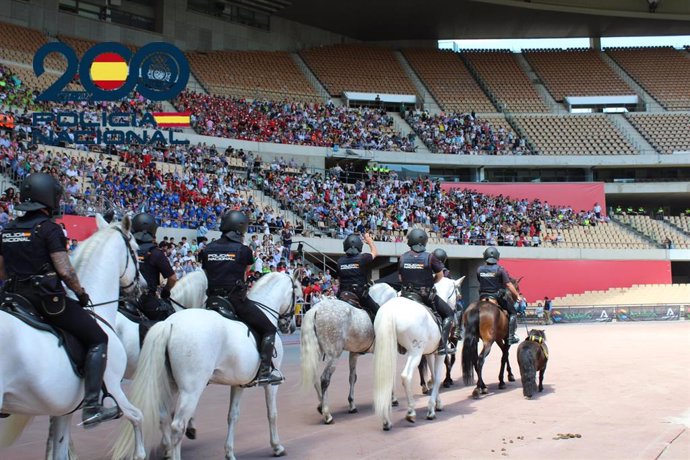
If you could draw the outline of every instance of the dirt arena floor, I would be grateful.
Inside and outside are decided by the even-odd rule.
[[[290,459],[454,459],[458,458],[581,459],[690,459],[690,392],[690,321],[671,322],[559,325],[545,326],[550,352],[544,392],[532,400],[523,399],[516,358],[510,357],[518,380],[503,391],[496,390],[500,350],[494,348],[485,367],[489,393],[480,400],[470,399],[471,388],[462,386],[460,366],[453,369],[456,385],[441,392],[444,409],[435,421],[425,421],[424,416],[427,399],[418,388],[415,396],[419,419],[414,425],[404,421],[404,407],[394,408],[393,430],[384,432],[372,409],[372,355],[361,356],[356,396],[360,413],[347,414],[347,359],[344,355],[332,381],[330,401],[336,424],[325,426],[316,410],[317,402],[315,392],[301,392],[299,385],[299,347],[297,334],[285,338],[287,354],[284,369],[287,379],[279,391],[279,432]],[[229,388],[212,385],[203,395],[197,415],[198,439],[183,441],[183,457],[190,459],[223,459]],[[236,454],[239,459],[269,458],[271,453],[262,391],[253,389],[246,392],[236,439]],[[35,460],[43,457],[47,428],[47,418],[37,418],[12,448],[0,450],[0,460]],[[112,422],[89,431],[74,427],[76,448],[81,459],[105,459],[118,422]],[[398,385],[398,397],[402,397],[402,387]],[[521,339],[526,335],[524,327],[520,332]]]

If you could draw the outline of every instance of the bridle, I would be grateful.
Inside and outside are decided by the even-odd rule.
[[[295,293],[296,287],[294,278],[292,276],[285,274],[290,278],[292,290],[292,294],[290,307],[286,313],[280,314],[276,311],[261,303],[254,301],[258,308],[259,308],[265,313],[276,320],[280,329],[282,330],[281,325],[289,324],[291,323],[295,313],[296,295]]]
[[[127,291],[138,282],[140,275],[139,267],[138,266],[137,257],[131,245],[132,236],[130,234],[128,237],[120,227],[115,227],[115,228],[121,236],[124,242],[129,254],[126,258],[126,263],[123,272],[120,276],[121,281],[125,276],[131,259],[133,264],[135,268],[135,275],[131,282],[127,286],[121,287],[122,290]]]

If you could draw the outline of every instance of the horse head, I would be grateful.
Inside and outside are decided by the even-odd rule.
[[[286,334],[294,332],[295,328],[294,320],[295,306],[296,300],[301,294],[301,290],[300,283],[295,279],[297,275],[291,276],[285,273],[279,272],[272,272],[263,276],[257,281],[249,292],[249,296],[269,318],[276,319],[279,331]]]
[[[435,284],[436,292],[451,308],[455,308],[458,298],[461,294],[460,288],[465,278],[464,276],[456,280],[448,278],[444,278]]]

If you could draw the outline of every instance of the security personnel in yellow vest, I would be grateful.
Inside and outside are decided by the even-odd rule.
[[[398,271],[402,286],[403,294],[414,293],[420,296],[425,304],[436,311],[443,318],[441,344],[437,353],[442,354],[454,353],[455,349],[448,345],[448,341],[455,317],[453,309],[441,298],[435,293],[434,284],[444,277],[444,265],[433,254],[426,252],[426,244],[429,238],[424,230],[416,228],[408,232],[408,245],[411,250],[405,253],[400,257]]]

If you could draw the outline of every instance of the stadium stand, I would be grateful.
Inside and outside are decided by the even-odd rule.
[[[659,153],[666,154],[671,154],[677,151],[690,151],[690,114],[684,113],[666,113],[662,114],[634,113],[628,113],[626,116],[628,120]]]
[[[62,35],[58,35],[58,39],[63,42],[69,45],[76,52],[77,56],[82,57],[85,52],[90,48],[101,42],[86,39],[69,36]],[[133,52],[133,53],[137,51],[138,47],[130,44],[123,43],[129,50]]]
[[[690,215],[681,215],[679,216],[669,216],[668,218],[670,222],[684,231],[690,235]]]
[[[449,50],[419,49],[405,49],[402,53],[416,73],[421,79],[443,110],[450,112],[495,112],[496,109],[465,66],[457,53]]]
[[[286,99],[307,102],[324,102],[287,52],[277,51],[219,51],[203,52],[198,51],[185,53],[194,74],[208,92],[216,95],[277,100]]]
[[[690,249],[690,237],[682,233],[661,221],[652,219],[648,216],[638,215],[622,215],[618,217],[620,221],[629,225],[655,241],[659,244],[667,247],[671,244],[678,249]]]
[[[687,52],[677,50],[671,47],[657,47],[653,48],[610,48],[605,51],[619,65],[640,85],[648,92],[665,108],[669,110],[690,110],[690,82],[687,77],[690,73],[690,59],[686,56]]]
[[[415,95],[417,91],[407,77],[400,64],[391,50],[386,48],[355,45],[333,45],[304,50],[299,53],[312,71],[332,96],[340,96],[345,91]]]
[[[523,54],[545,85],[556,101],[561,102],[568,96],[599,96],[632,95],[636,93],[601,59],[598,51],[590,49],[570,49],[568,50],[525,50]]]
[[[513,53],[508,50],[492,50],[490,51],[465,51],[461,54],[476,71],[498,101],[508,112],[550,112],[541,99],[526,75],[517,62]]]
[[[519,132],[531,142],[536,153],[544,155],[629,155],[638,153],[631,143],[619,132],[612,121],[602,114],[589,114],[585,115],[516,115],[513,119],[517,125]]]
[[[588,291],[578,294],[572,294],[561,297],[554,298],[553,303],[555,310],[560,306],[586,306],[635,305],[676,304],[687,304],[690,293],[690,284],[647,284],[645,285],[636,285],[626,288],[614,288],[604,291]]]

